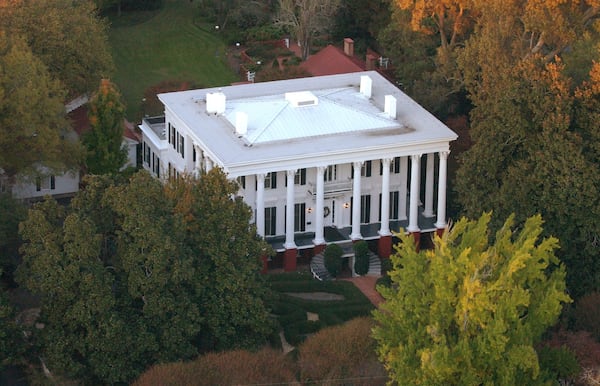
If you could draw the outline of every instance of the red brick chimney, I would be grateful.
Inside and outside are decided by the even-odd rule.
[[[351,57],[354,56],[354,41],[350,38],[345,38],[344,41],[344,52],[346,55]]]

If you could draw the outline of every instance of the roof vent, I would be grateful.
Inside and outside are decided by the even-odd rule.
[[[285,93],[285,99],[291,104],[295,107],[313,106],[318,104],[318,99],[312,92],[308,91],[302,91],[300,92],[291,92]]]
[[[235,126],[236,134],[238,137],[242,137],[247,133],[248,121],[248,114],[244,112],[238,111],[235,115]]]
[[[396,119],[397,115],[397,102],[396,98],[391,95],[385,95],[384,104],[384,112],[389,115],[392,119]]]
[[[372,80],[369,76],[365,75],[362,75],[360,79],[360,93],[364,95],[368,98],[371,98],[372,94]]]
[[[208,114],[223,114],[225,111],[226,101],[226,97],[224,93],[220,92],[213,93],[206,93],[206,110]]]

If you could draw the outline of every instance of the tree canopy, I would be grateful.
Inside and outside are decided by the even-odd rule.
[[[0,30],[0,167],[9,180],[13,178],[19,173],[32,176],[41,173],[41,165],[49,171],[58,171],[71,168],[78,163],[80,154],[79,145],[69,137],[69,125],[66,119],[64,104],[64,92],[59,83],[50,75],[42,61],[32,53],[25,41],[16,36],[8,35]]]
[[[0,1],[0,28],[24,39],[34,55],[44,63],[52,77],[59,79],[67,89],[70,96],[76,96],[93,91],[101,78],[108,77],[114,69],[108,43],[107,23],[97,15],[95,4],[88,0],[79,1],[63,0],[4,0],[9,3],[4,5]]]
[[[538,343],[545,330],[556,322],[564,303],[570,302],[565,285],[565,269],[555,255],[559,240],[552,237],[542,239],[542,221],[540,216],[530,217],[519,231],[514,230],[514,222],[511,216],[493,238],[489,233],[490,212],[473,221],[462,218],[441,238],[435,237],[433,250],[418,252],[411,236],[399,234],[401,241],[391,259],[393,266],[390,275],[393,286],[379,289],[386,300],[374,315],[378,323],[373,332],[378,344],[378,352],[392,379],[399,384],[445,385],[518,384],[537,384],[543,382],[534,345]]]
[[[139,172],[128,181],[122,181],[123,177],[87,176],[84,182],[86,186],[73,200],[70,208],[63,208],[51,199],[35,205],[20,228],[23,241],[23,262],[17,273],[19,282],[42,298],[41,320],[46,326],[39,333],[39,345],[49,368],[53,371],[93,382],[109,383],[130,381],[151,364],[192,358],[204,350],[218,348],[252,348],[270,333],[271,325],[262,298],[267,295],[260,276],[260,252],[267,246],[256,237],[255,230],[248,225],[250,210],[241,200],[231,198],[237,191],[237,184],[227,180],[219,169],[215,169],[198,180],[182,180],[166,186],[145,172]]]
[[[98,90],[89,103],[89,118],[91,129],[83,135],[83,143],[86,148],[86,163],[87,173],[96,174],[117,173],[125,164],[127,160],[127,150],[123,142],[125,107],[121,101],[121,96],[116,86],[107,79],[102,79]]]

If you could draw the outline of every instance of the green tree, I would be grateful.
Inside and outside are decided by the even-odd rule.
[[[263,301],[268,294],[266,283],[260,273],[262,266],[261,258],[266,252],[268,245],[257,236],[255,226],[250,224],[252,212],[239,196],[235,196],[239,188],[235,181],[228,180],[220,169],[216,168],[200,177],[199,181],[189,180],[175,181],[170,194],[176,203],[175,210],[178,215],[182,216],[185,226],[187,244],[198,261],[197,280],[204,284],[201,289],[202,313],[205,317],[203,333],[204,344],[210,349],[245,348],[252,348],[263,342],[266,335],[272,331],[273,326]]]
[[[63,103],[64,94],[59,83],[53,79],[42,62],[34,55],[23,40],[0,31],[0,168],[11,184],[19,173],[24,176],[36,176],[41,172],[40,165],[49,173],[65,171],[74,167],[78,164],[80,152],[79,143],[69,138],[70,132]]]
[[[5,366],[18,363],[25,349],[22,332],[15,322],[15,318],[14,311],[9,302],[7,294],[5,289],[1,286],[0,291],[0,371],[4,369]],[[0,267],[0,277],[2,274],[2,270]]]
[[[16,267],[18,260],[18,249],[20,242],[18,234],[18,226],[21,221],[25,219],[26,215],[26,210],[24,205],[19,200],[15,199],[8,193],[0,193],[0,270],[4,269],[5,274],[12,278],[13,271]]]
[[[69,208],[63,208],[51,199],[35,205],[20,228],[23,241],[23,262],[18,269],[18,281],[42,298],[41,321],[46,324],[36,340],[50,370],[94,383],[128,382],[153,363],[191,359],[207,348],[254,347],[270,333],[269,315],[261,299],[267,292],[259,278],[259,258],[264,244],[249,225],[249,208],[240,200],[231,199],[237,186],[216,169],[199,180],[182,180],[167,187],[144,171],[135,174],[127,181],[121,176],[88,176],[84,181],[84,188],[73,200]]]
[[[400,233],[401,242],[392,256],[393,270],[389,273],[395,286],[379,289],[386,300],[374,315],[379,324],[374,330],[380,358],[384,363],[392,379],[399,384],[447,385],[514,384],[534,384],[543,383],[534,344],[538,343],[545,330],[556,322],[564,303],[571,301],[565,290],[565,270],[554,253],[558,246],[558,240],[554,238],[541,239],[542,221],[540,215],[529,218],[519,232],[513,232],[513,218],[509,218],[491,241],[488,228],[491,214],[487,212],[476,221],[461,219],[443,237],[434,239],[435,249],[418,253],[411,237]]]
[[[87,173],[95,174],[111,174],[118,173],[127,160],[127,150],[123,142],[125,108],[121,100],[121,96],[116,86],[107,79],[102,79],[97,92],[90,101],[88,113],[91,129],[83,135],[83,143],[87,149],[86,160]]]
[[[51,75],[61,81],[67,89],[70,97],[90,92],[97,86],[99,80],[110,75],[113,66],[107,34],[108,24],[99,18],[93,1],[49,0],[14,0],[0,11],[0,27],[24,38],[34,54],[46,65]]]

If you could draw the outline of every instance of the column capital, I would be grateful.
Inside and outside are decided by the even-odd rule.
[[[354,168],[361,168],[364,163],[364,161],[354,161],[353,164]]]
[[[262,180],[264,183],[265,176],[266,178],[266,174],[264,173],[258,173],[257,175],[256,173],[257,180],[260,181]]]
[[[411,161],[417,161],[421,159],[422,155],[423,154],[413,154],[409,157],[411,157]]]
[[[327,166],[318,166],[317,168],[316,166],[317,173],[321,174],[325,174],[324,173],[327,168]]]
[[[286,175],[289,177],[294,177],[297,171],[297,169],[291,169],[286,171]]]
[[[382,158],[381,160],[384,166],[389,166],[393,160],[392,158]]]
[[[448,150],[449,151],[444,151],[438,152],[439,157],[445,160],[447,160],[447,159],[449,155],[450,151]]]

